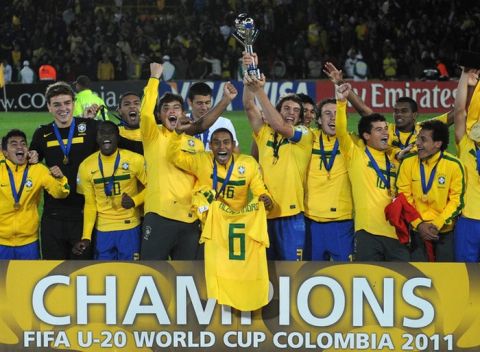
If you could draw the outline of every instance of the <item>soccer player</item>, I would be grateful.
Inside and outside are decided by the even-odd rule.
[[[303,104],[304,114],[303,124],[307,127],[311,127],[311,123],[314,122],[314,125],[317,121],[318,115],[318,110],[316,105],[312,98],[306,94],[302,93],[298,93],[297,96],[301,99]]]
[[[395,229],[385,220],[384,209],[392,200],[396,173],[396,168],[389,158],[387,152],[389,147],[388,140],[389,136],[387,123],[384,116],[377,114],[363,116],[358,123],[358,134],[361,140],[347,132],[347,101],[351,88],[350,84],[345,83],[336,88],[337,109],[336,120],[336,133],[341,153],[345,159],[349,177],[351,184],[354,209],[355,238],[354,261],[406,261],[410,259],[408,248],[399,242]]]
[[[69,196],[64,199],[55,199],[45,192],[44,207],[41,223],[41,251],[44,259],[91,259],[92,252],[87,250],[82,256],[77,256],[72,253],[72,248],[82,237],[84,199],[82,195],[76,193],[76,177],[80,163],[87,157],[97,150],[96,135],[97,121],[92,119],[73,117],[74,101],[74,93],[71,87],[65,82],[57,82],[48,86],[45,94],[48,110],[53,115],[54,122],[40,126],[34,133],[30,149],[38,152],[39,161],[45,160],[46,165],[50,167],[58,165],[68,180],[71,191]]]
[[[143,226],[143,232],[141,254],[141,259],[152,259],[165,260],[169,258],[176,260],[190,260],[195,259],[198,247],[199,233],[199,225],[196,215],[191,211],[192,199],[192,192],[195,182],[195,177],[175,167],[172,163],[168,162],[166,156],[168,143],[174,134],[174,130],[180,117],[184,117],[183,100],[180,96],[170,93],[165,93],[157,103],[159,79],[162,73],[162,65],[157,63],[150,63],[151,76],[145,89],[141,109],[140,126],[147,169],[148,186],[145,196],[145,216]],[[215,107],[199,119],[191,123],[183,138],[182,148],[191,152],[200,151],[193,135],[200,133],[211,126],[216,119],[237,95],[237,90],[228,82],[224,87],[223,97]],[[154,109],[156,105],[162,124],[159,129],[154,116]]]
[[[271,209],[273,204],[262,178],[259,166],[253,157],[242,154],[233,154],[235,141],[231,132],[225,128],[219,128],[212,133],[210,144],[211,152],[202,152],[195,154],[181,151],[181,134],[175,133],[171,140],[167,155],[168,159],[178,167],[194,175],[198,180],[199,186],[206,186],[215,191],[216,197],[231,208],[238,211],[247,205],[250,190],[255,200],[263,201],[267,210]]]
[[[143,204],[144,196],[144,189],[140,192],[138,184],[146,186],[146,175],[144,158],[140,155],[131,151],[118,148],[119,134],[118,126],[111,122],[106,121],[99,124],[97,135],[97,141],[100,151],[91,155],[82,162],[79,168],[77,182],[77,191],[85,196],[83,235],[82,239],[76,243],[73,249],[76,254],[81,255],[91,244],[91,235],[95,226],[96,232],[95,254],[94,258],[100,260],[139,260],[141,236],[141,226],[139,205]]]
[[[38,235],[38,227],[39,223],[38,210],[41,192],[44,188],[52,198],[64,198],[68,196],[70,189],[67,180],[58,166],[53,166],[49,169],[42,164],[29,165],[28,160],[28,150],[26,136],[24,132],[15,129],[8,132],[2,139],[2,149],[5,159],[0,160],[0,259],[40,259]]]
[[[480,181],[480,134],[473,132],[468,133],[466,120],[477,119],[480,112],[480,108],[479,104],[470,104],[467,112],[467,96],[469,81],[474,84],[477,84],[480,71],[464,69],[459,80],[455,101],[455,136],[458,152],[459,159],[464,164],[466,185],[465,198],[465,206],[455,225],[454,234],[455,252],[455,261],[462,262],[480,262]],[[474,96],[471,102],[478,101],[479,98]]]
[[[140,112],[141,100],[138,94],[129,91],[124,93],[120,96],[117,110],[122,121],[121,125],[119,127],[120,138],[119,143],[119,147],[143,155],[143,148],[139,123],[140,119]]]
[[[408,154],[416,151],[415,147],[415,143],[418,133],[421,129],[420,124],[416,122],[418,115],[418,106],[415,100],[409,97],[400,97],[395,102],[393,112],[395,124],[388,124],[389,140],[389,155],[392,160],[399,162]],[[373,110],[364,103],[358,95],[351,90],[348,97],[348,100],[360,115],[365,116],[373,114]],[[343,83],[342,74],[332,63],[327,62],[325,66],[324,71],[333,83],[337,85]],[[434,118],[450,125],[453,123],[453,110]]]
[[[322,260],[349,261],[353,252],[354,229],[352,209],[352,194],[345,157],[340,151],[339,142],[336,136],[336,99],[326,99],[318,103],[320,116],[317,122],[319,129],[312,129],[313,137],[312,154],[308,169],[305,190],[306,249],[306,260]]]
[[[446,151],[449,140],[448,126],[440,121],[436,120],[423,121],[416,143],[418,153],[405,158],[400,167],[396,184],[399,193],[403,193],[408,201],[421,215],[421,219],[414,220],[411,224],[413,228],[412,235],[412,246],[411,261],[428,261],[426,246],[424,241],[432,241],[433,251],[436,261],[454,261],[454,253],[453,230],[455,219],[460,213],[463,207],[464,187],[464,169],[460,161]]]
[[[190,118],[194,121],[198,119],[211,109],[212,105],[212,89],[205,82],[198,82],[191,85],[187,95],[187,101],[191,109]],[[232,134],[236,143],[234,153],[240,153],[235,129],[231,121],[227,118],[220,116],[211,127],[207,129],[201,134],[195,136],[203,142],[205,150],[209,151],[210,141],[212,132],[220,128],[227,128]]]
[[[245,86],[243,100],[245,109],[254,133],[254,139],[258,146],[259,154],[259,163],[262,167],[265,183],[274,200],[274,207],[268,214],[268,229],[270,240],[270,247],[267,253],[270,260],[302,260],[305,243],[304,196],[304,183],[312,150],[312,132],[302,124],[303,118],[303,110],[302,101],[295,95],[287,95],[282,97],[274,108],[264,90],[265,78],[262,74],[261,79],[247,74],[243,77]],[[256,55],[244,54],[244,62],[248,64],[248,60],[256,60]],[[263,121],[259,108],[255,105],[255,96],[263,111],[264,117],[267,123]]]

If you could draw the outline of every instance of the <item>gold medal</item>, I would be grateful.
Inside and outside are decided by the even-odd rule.
[[[393,193],[391,189],[388,189],[388,195],[391,199],[393,194]]]
[[[66,165],[67,165],[69,161],[67,156],[65,155],[63,159],[63,164]]]
[[[330,180],[331,176],[329,171],[327,174],[327,179]]]
[[[14,204],[14,208],[15,210],[19,210],[20,208],[20,203],[19,202],[15,202]]]
[[[421,199],[422,199],[423,202],[427,202],[428,200],[428,196],[425,194],[423,194]]]

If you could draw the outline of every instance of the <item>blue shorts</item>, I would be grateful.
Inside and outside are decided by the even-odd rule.
[[[472,219],[461,216],[458,219],[455,225],[454,234],[454,241],[455,261],[460,262],[480,262],[480,220]]]
[[[21,246],[12,246],[0,245],[0,260],[33,260],[40,259],[39,242],[38,240],[29,244]]]
[[[305,260],[314,260],[327,261],[331,259],[335,261],[351,261],[351,257],[353,253],[354,239],[354,225],[352,220],[325,222],[318,222],[305,217],[306,227],[306,233],[305,256]]]
[[[299,213],[299,214],[292,216],[273,219],[268,220],[268,231],[270,243],[270,246],[267,250],[267,256],[268,260],[303,260],[303,256],[305,244],[305,221],[303,213]]]
[[[125,230],[110,231],[104,232],[96,230],[95,260],[138,260],[139,258],[141,238],[141,226],[136,227],[131,229]]]

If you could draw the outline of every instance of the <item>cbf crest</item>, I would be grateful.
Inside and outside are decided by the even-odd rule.
[[[122,162],[122,169],[125,170],[129,170],[129,164],[128,162],[124,162],[123,164]]]
[[[244,175],[246,170],[244,166],[242,165],[238,167],[238,172],[240,175]]]
[[[83,123],[83,122],[79,124],[77,128],[78,132],[81,133],[85,133],[87,128],[86,125],[86,123]]]
[[[33,181],[31,179],[27,179],[25,183],[25,187],[30,188],[32,188],[33,184]]]
[[[437,180],[439,185],[442,186],[446,184],[446,176],[444,175],[439,175]]]

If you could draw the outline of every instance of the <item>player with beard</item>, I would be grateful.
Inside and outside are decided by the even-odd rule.
[[[353,252],[353,238],[354,234],[352,194],[345,157],[340,151],[339,142],[336,136],[336,99],[325,99],[319,103],[318,108],[321,114],[317,121],[319,129],[312,129],[313,137],[312,154],[307,175],[305,191],[306,248],[306,259],[313,260],[324,260],[349,261]]]
[[[58,166],[53,166],[49,169],[42,164],[28,164],[28,149],[25,133],[19,130],[11,130],[2,139],[2,149],[5,159],[0,161],[0,179],[2,186],[0,190],[0,259],[4,260],[11,259],[40,259],[38,235],[39,220],[38,211],[41,191],[45,189],[52,198],[64,198],[68,196],[70,188],[67,180]]]
[[[150,68],[151,76],[144,90],[144,97],[142,103],[140,125],[147,169],[148,186],[145,197],[145,215],[143,227],[141,258],[145,260],[165,260],[169,258],[176,260],[190,260],[195,259],[198,247],[199,235],[199,225],[196,215],[191,211],[192,199],[192,192],[195,182],[195,177],[179,169],[167,160],[167,152],[169,141],[174,135],[174,130],[180,118],[185,118],[183,100],[181,96],[166,92],[157,102],[159,79],[162,73],[162,65],[157,63],[151,63]],[[191,123],[182,138],[181,149],[193,152],[199,151],[204,146],[196,144],[193,135],[201,133],[212,125],[238,93],[232,84],[226,83],[224,87],[223,97],[218,104],[199,119]],[[155,107],[162,123],[161,128],[157,126],[154,114]]]
[[[30,149],[37,151],[39,161],[45,160],[46,165],[50,167],[58,165],[68,180],[71,191],[68,197],[64,199],[55,199],[48,194],[44,192],[44,206],[41,223],[41,250],[43,259],[90,259],[92,255],[91,251],[87,250],[80,256],[72,254],[72,246],[82,238],[84,197],[76,192],[76,177],[80,163],[87,157],[97,150],[96,135],[97,121],[93,119],[73,117],[74,101],[74,93],[70,85],[64,82],[57,82],[47,87],[45,95],[48,109],[54,119],[53,123],[42,125],[34,133]]]
[[[139,259],[141,236],[141,227],[139,205],[143,204],[145,190],[139,191],[138,184],[146,185],[145,159],[139,154],[117,147],[119,139],[119,128],[111,122],[107,121],[100,124],[97,133],[97,141],[100,151],[91,155],[82,162],[79,168],[77,180],[77,191],[85,196],[83,237],[74,247],[74,253],[81,255],[91,244],[91,235],[95,226],[96,232],[96,238],[94,258],[100,260],[128,260]]]
[[[120,138],[119,143],[119,147],[143,155],[143,148],[139,123],[140,119],[140,112],[141,100],[139,95],[133,92],[125,92],[120,96],[117,111],[122,121],[119,127]]]
[[[347,126],[347,98],[351,90],[350,84],[343,84],[336,88],[337,109],[336,118],[336,135],[339,142],[340,151],[345,159],[351,185],[354,209],[355,238],[354,261],[408,261],[410,257],[408,248],[399,242],[395,229],[385,218],[384,209],[391,202],[394,195],[394,185],[396,173],[396,168],[388,156],[389,140],[388,126],[384,116],[377,114],[372,114],[361,118],[358,124],[358,134],[361,140],[348,133]]]

